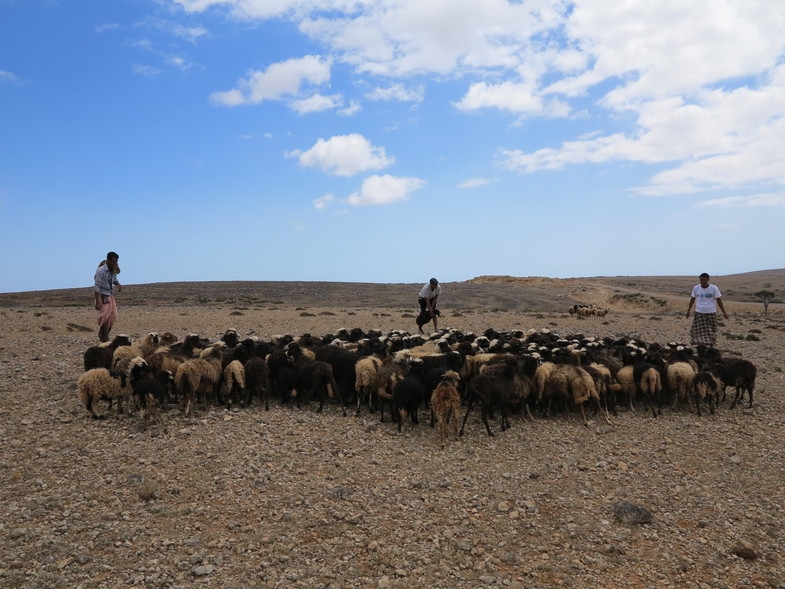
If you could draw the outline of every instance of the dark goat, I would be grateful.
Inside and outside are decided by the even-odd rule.
[[[343,411],[343,416],[347,415],[346,405],[336,384],[333,374],[333,369],[329,363],[318,360],[312,360],[304,356],[298,343],[292,342],[287,347],[287,354],[293,361],[297,379],[297,386],[296,390],[302,392],[306,398],[312,393],[318,394],[320,402],[317,412],[322,412],[326,398],[337,395]]]
[[[334,377],[341,397],[347,404],[353,401],[356,393],[355,388],[355,382],[356,378],[355,367],[357,360],[360,358],[356,352],[333,345],[323,345],[315,349],[315,359],[320,361],[327,362],[332,368]]]
[[[85,371],[94,368],[105,368],[111,371],[114,351],[121,346],[130,346],[132,343],[128,335],[116,335],[109,344],[92,346],[84,352],[83,361]]]
[[[490,428],[488,420],[493,414],[494,410],[499,409],[501,414],[501,428],[503,432],[511,426],[507,414],[509,406],[526,403],[532,389],[531,379],[524,373],[528,368],[524,368],[518,359],[508,359],[503,361],[485,365],[478,375],[473,378],[469,386],[469,390],[467,408],[459,434],[462,435],[470,412],[474,405],[479,402],[481,406],[481,418],[489,437],[494,435]]]
[[[254,397],[257,396],[264,401],[265,410],[269,410],[269,406],[267,393],[270,387],[267,362],[261,357],[256,356],[247,360],[244,366],[245,372],[246,397],[245,402],[245,406],[250,406]]]
[[[710,413],[714,414],[716,408],[719,404],[722,382],[716,369],[708,368],[698,372],[693,381],[693,394],[695,402],[697,415],[701,415],[700,404],[701,399],[708,401]]]
[[[160,424],[164,424],[159,408],[167,401],[169,394],[174,389],[174,376],[167,370],[163,370],[154,375],[146,364],[143,366],[131,368],[131,381],[135,404],[143,410],[145,425],[151,417]]]
[[[420,407],[425,401],[425,396],[426,388],[421,378],[415,374],[409,374],[397,383],[393,389],[392,408],[392,417],[396,420],[399,433],[402,429],[402,424],[405,417],[409,416],[413,424],[419,424],[418,412]]]
[[[725,395],[725,388],[731,386],[735,388],[735,395],[731,406],[731,410],[739,403],[743,401],[745,391],[749,397],[749,403],[748,407],[752,407],[753,401],[753,394],[757,370],[755,365],[748,360],[737,358],[724,358],[716,365],[717,371],[722,381],[723,400]]]

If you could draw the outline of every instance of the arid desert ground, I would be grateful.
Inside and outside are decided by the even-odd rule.
[[[728,401],[713,415],[666,407],[660,417],[622,407],[609,424],[595,416],[586,427],[576,412],[532,420],[513,414],[511,429],[488,438],[476,412],[470,416],[464,436],[441,447],[424,410],[418,426],[407,421],[402,432],[376,414],[343,417],[337,405],[297,407],[273,401],[268,412],[257,404],[245,409],[200,408],[188,419],[174,406],[165,413],[166,427],[141,427],[139,418],[110,412],[104,420],[92,420],[75,395],[85,349],[97,342],[90,288],[0,294],[0,588],[211,587],[233,589],[262,587],[499,588],[785,588],[785,358],[785,304],[772,302],[767,316],[753,293],[768,289],[785,299],[785,269],[715,277],[731,317],[721,323],[718,347],[724,354],[749,359],[759,368],[753,406],[731,409]],[[242,336],[323,335],[344,328],[415,331],[417,284],[387,284],[232,282],[129,285],[117,296],[120,316],[113,333],[139,338],[149,332],[196,333],[213,340],[232,327]],[[482,334],[486,329],[548,329],[562,335],[632,337],[658,343],[688,342],[690,321],[683,316],[696,277],[585,277],[572,279],[488,277],[443,285],[441,327]],[[630,525],[613,516],[612,506],[625,499],[652,512],[651,523]],[[577,302],[609,308],[607,317],[575,318],[566,310]]]

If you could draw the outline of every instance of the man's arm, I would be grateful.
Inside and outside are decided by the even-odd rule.
[[[695,302],[695,297],[691,297],[689,302],[687,311],[686,313],[686,317],[689,318],[689,314],[692,307]]]
[[[716,302],[722,313],[724,318],[727,319],[729,318],[728,314],[724,308],[724,304],[721,298],[716,298]]]

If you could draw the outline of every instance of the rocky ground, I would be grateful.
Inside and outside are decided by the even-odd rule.
[[[372,414],[344,418],[335,404],[316,414],[315,405],[299,410],[274,403],[268,412],[257,406],[237,411],[199,410],[188,420],[174,407],[166,413],[166,427],[141,428],[139,419],[110,413],[106,420],[93,421],[75,396],[84,350],[96,340],[88,292],[0,299],[0,586],[10,588],[212,587],[233,589],[263,587],[541,588],[564,587],[785,588],[785,455],[785,374],[782,369],[785,322],[778,312],[764,319],[761,306],[748,307],[725,300],[733,315],[721,326],[720,349],[753,361],[759,368],[753,408],[721,407],[716,414],[699,417],[686,409],[666,409],[661,417],[621,410],[610,426],[599,418],[586,427],[577,414],[532,422],[514,415],[511,429],[489,439],[477,415],[470,417],[464,437],[441,447],[423,412],[420,425],[406,424],[402,433]],[[126,289],[118,298],[121,316],[114,332],[139,337],[152,330],[218,338],[228,327],[264,337],[282,333],[323,335],[344,327],[414,330],[410,288],[367,289],[358,300],[356,285],[331,294],[303,285],[297,296],[252,292],[239,296],[225,285],[209,292],[155,285]],[[542,286],[557,303],[541,306],[488,280],[464,298],[444,296],[442,326],[464,330],[549,328],[561,334],[630,335],[662,343],[687,340],[686,296],[645,293],[655,306],[628,307],[637,297],[621,297],[606,318],[575,319],[563,311],[571,298],[596,292],[585,286],[565,294],[564,285]],[[612,510],[622,500],[650,510],[651,523],[625,523]],[[623,286],[605,288],[608,302]]]

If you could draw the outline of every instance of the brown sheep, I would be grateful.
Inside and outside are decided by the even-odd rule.
[[[447,428],[451,425],[457,440],[458,434],[458,422],[460,418],[461,408],[461,401],[457,386],[460,379],[459,375],[454,371],[448,371],[443,374],[439,383],[432,393],[430,404],[431,408],[432,426],[436,420],[439,424],[441,446],[444,447],[447,434]]]
[[[183,410],[186,417],[190,416],[191,405],[200,395],[204,401],[208,395],[216,393],[221,380],[222,372],[221,368],[224,342],[217,342],[213,346],[204,349],[198,358],[188,360],[178,366],[175,378],[175,387],[184,397],[184,406]]]

